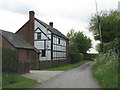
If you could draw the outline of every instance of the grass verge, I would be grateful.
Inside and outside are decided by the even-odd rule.
[[[27,78],[24,77],[14,73],[2,73],[2,87],[5,88],[31,88],[38,83],[37,81]]]
[[[74,64],[70,64],[57,67],[50,68],[44,69],[42,70],[48,70],[57,71],[55,70],[63,71],[75,68],[76,67],[80,66],[80,65],[90,61],[91,60],[83,60],[85,61],[81,61]]]
[[[93,69],[93,77],[95,77],[98,81],[102,89],[103,88],[118,88],[118,57],[116,53],[114,52],[106,52],[108,53],[100,54],[96,59],[96,64],[94,64]]]

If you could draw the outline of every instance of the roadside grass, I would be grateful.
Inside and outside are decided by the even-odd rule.
[[[63,71],[75,68],[76,67],[80,66],[80,65],[90,61],[92,60],[83,60],[85,61],[80,61],[74,64],[69,64],[61,66],[51,68],[41,69],[44,70],[49,70],[54,71],[58,70],[59,71]]]
[[[13,73],[2,73],[2,87],[5,88],[31,88],[38,83],[37,81],[27,78],[24,77],[20,75]]]
[[[98,81],[102,89],[103,88],[118,88],[118,57],[116,53],[114,52],[108,52],[104,54],[100,54],[96,59],[96,62],[93,67],[93,77],[95,77]]]

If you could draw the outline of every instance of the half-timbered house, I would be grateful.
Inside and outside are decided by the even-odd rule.
[[[39,56],[39,60],[64,60],[68,59],[68,50],[69,42],[68,38],[59,31],[53,27],[53,22],[50,22],[49,25],[38,19],[33,16],[35,15],[34,11],[30,11],[29,14],[29,18],[28,22],[21,27],[16,33],[22,35],[25,39],[39,50],[41,51],[41,54]]]

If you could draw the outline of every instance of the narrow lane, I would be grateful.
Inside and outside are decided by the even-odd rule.
[[[91,72],[92,66],[95,62],[93,61],[86,63],[74,69],[70,70],[69,70],[58,75],[52,78],[45,82],[40,85],[39,85],[35,88],[100,88],[97,82],[92,76],[92,70]]]

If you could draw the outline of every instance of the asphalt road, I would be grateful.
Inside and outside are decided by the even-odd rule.
[[[92,65],[96,62],[91,61],[91,62],[86,63],[78,67],[71,70],[66,71],[62,73],[61,73],[58,75],[46,81],[41,84],[40,84],[36,87],[34,88],[100,88],[96,80],[92,77],[92,73],[91,71]]]

